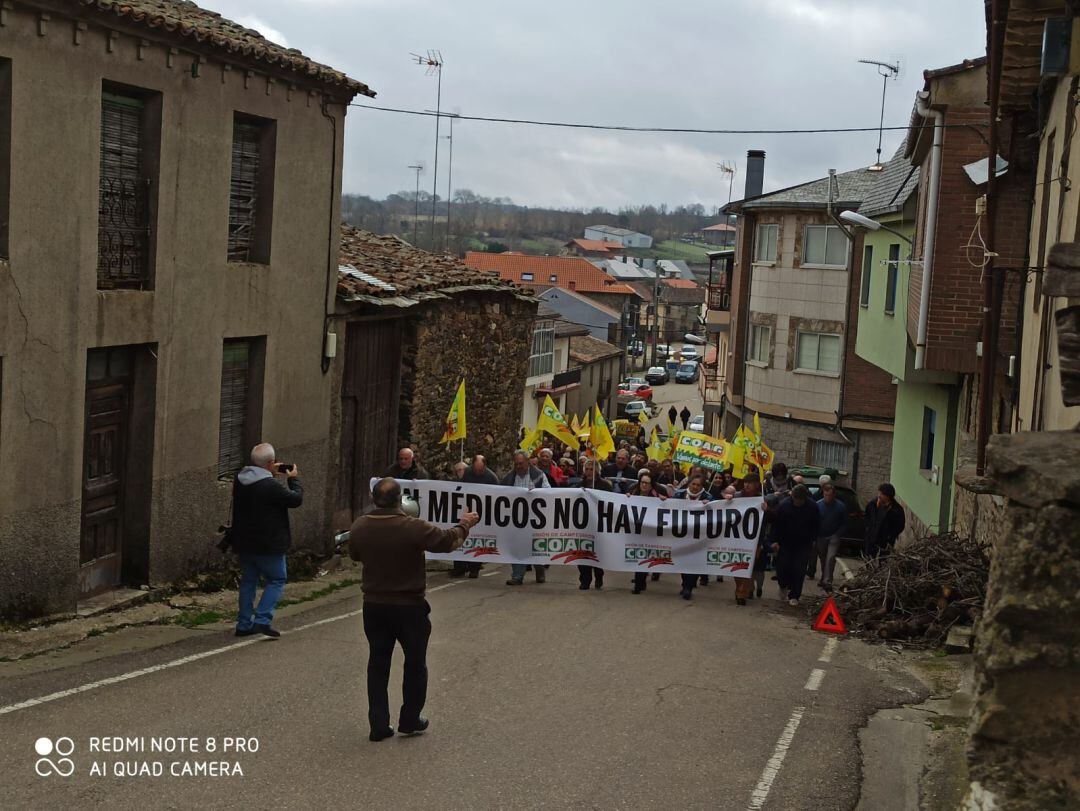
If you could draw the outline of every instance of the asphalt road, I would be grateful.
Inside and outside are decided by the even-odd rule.
[[[567,808],[851,809],[858,802],[861,767],[856,733],[875,708],[911,700],[911,682],[890,665],[888,650],[811,632],[805,612],[780,604],[774,582],[748,608],[735,606],[731,581],[700,589],[691,603],[677,598],[677,577],[668,574],[641,595],[630,595],[628,574],[610,574],[604,591],[579,592],[574,569],[552,568],[547,585],[507,588],[505,567],[488,567],[478,580],[453,581],[438,573],[430,576],[433,633],[430,651],[429,733],[372,744],[366,740],[365,660],[359,598],[354,595],[281,620],[282,639],[238,640],[225,631],[212,631],[162,647],[88,661],[54,655],[51,670],[0,673],[0,793],[7,808],[163,807]],[[91,736],[135,738],[149,750],[152,737],[196,737],[203,751],[196,754],[90,752]],[[74,775],[36,775],[36,740],[71,738]],[[244,776],[170,776],[171,764],[220,760],[239,763]],[[162,762],[163,776],[113,777],[116,763]],[[258,752],[220,752],[226,736],[257,739]],[[400,697],[400,652],[392,679],[391,706]],[[214,737],[218,752],[206,754],[207,737]],[[91,776],[93,763],[103,764],[105,776]]]

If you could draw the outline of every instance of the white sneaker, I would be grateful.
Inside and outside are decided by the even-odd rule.
[[[799,600],[794,598],[792,598],[788,600],[788,605],[793,607],[797,607],[799,604]]]

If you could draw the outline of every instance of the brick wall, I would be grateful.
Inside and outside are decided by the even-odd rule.
[[[976,343],[981,339],[983,294],[980,248],[967,249],[969,241],[977,243],[975,206],[977,198],[985,194],[987,185],[976,186],[965,173],[964,166],[987,158],[986,129],[988,118],[985,106],[950,106],[946,112],[941,174],[929,314],[926,368],[970,373],[977,369]],[[997,205],[995,245],[989,247],[1000,255],[995,260],[996,267],[1017,269],[1025,266],[1030,205],[1031,161],[1026,158],[1024,139],[1018,139],[1013,150],[1007,126],[1002,126],[1000,153],[1010,159],[1009,171],[997,179]],[[1007,283],[1002,304],[1001,348],[1004,353],[1015,352],[1015,311],[1020,285]],[[921,267],[916,265],[912,269],[909,287],[908,328],[913,340],[916,334],[919,302],[922,284]],[[923,222],[929,177],[930,155],[929,150],[921,166],[918,222]],[[925,234],[921,228],[916,240],[916,255],[921,256]],[[985,218],[978,224],[984,241],[989,235]]]

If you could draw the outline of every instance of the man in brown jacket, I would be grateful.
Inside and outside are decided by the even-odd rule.
[[[430,608],[425,598],[425,552],[448,553],[461,546],[469,531],[480,520],[475,513],[465,513],[455,527],[445,530],[422,520],[405,515],[401,508],[401,488],[393,478],[383,478],[374,486],[372,493],[375,510],[357,519],[350,529],[350,557],[362,563],[363,623],[369,646],[367,681],[370,732],[369,740],[376,742],[392,736],[395,730],[390,724],[388,685],[395,643],[400,643],[404,654],[403,699],[398,720],[398,731],[404,734],[418,734],[428,729],[429,721],[420,714],[425,704],[428,678],[426,656],[431,627],[429,618]]]

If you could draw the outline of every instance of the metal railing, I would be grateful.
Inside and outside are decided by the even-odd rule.
[[[710,285],[708,289],[708,296],[707,300],[709,309],[719,311],[730,311],[731,296],[729,290],[725,287],[718,285]]]
[[[149,180],[134,180],[125,178],[104,176],[100,180],[98,247],[98,288],[142,288],[149,282],[150,274],[149,249]]]

